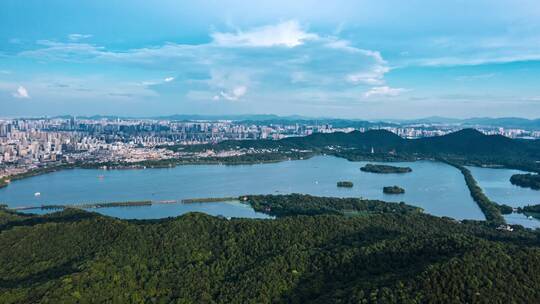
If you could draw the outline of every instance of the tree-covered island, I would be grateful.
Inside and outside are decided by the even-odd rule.
[[[398,173],[408,173],[413,171],[410,167],[401,167],[388,165],[372,164],[366,164],[366,165],[360,168],[360,170],[364,172],[377,173],[383,174]]]
[[[353,182],[349,181],[338,181],[337,183],[337,187],[352,188],[353,186]]]
[[[406,190],[398,186],[394,185],[395,186],[387,186],[383,187],[383,193],[388,194],[404,194]]]
[[[534,190],[540,190],[540,175],[538,174],[532,174],[528,173],[526,174],[515,174],[511,176],[510,181],[513,185],[516,185],[521,187],[530,188]]]

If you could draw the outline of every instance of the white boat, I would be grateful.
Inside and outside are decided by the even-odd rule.
[[[35,198],[36,197],[38,197],[42,194],[39,192],[38,192],[34,193]]]

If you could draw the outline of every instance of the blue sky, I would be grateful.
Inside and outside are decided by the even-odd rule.
[[[272,113],[282,115],[328,116],[351,118],[411,118],[431,116],[469,117],[476,116],[514,116],[540,118],[540,2],[531,0],[491,1],[386,1],[295,1],[182,1],[96,0],[92,1],[42,0],[2,0],[0,4],[0,117],[70,114],[79,115],[108,114],[121,115],[220,114]]]

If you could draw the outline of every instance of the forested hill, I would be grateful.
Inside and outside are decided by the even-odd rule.
[[[356,156],[370,154],[372,149],[378,155],[390,154],[399,156],[434,157],[457,157],[462,159],[500,164],[518,168],[538,169],[536,163],[540,158],[540,140],[531,140],[513,139],[499,135],[486,135],[474,129],[464,129],[456,132],[441,136],[412,139],[405,139],[389,131],[383,130],[369,130],[365,132],[354,131],[349,133],[338,132],[332,133],[317,133],[303,137],[294,137],[277,140],[256,140],[226,141],[213,145],[202,145],[190,147],[188,149],[202,150],[210,148],[220,150],[243,148],[289,150],[293,149],[300,150],[311,150],[315,152],[333,153],[354,160]]]
[[[509,156],[518,153],[524,156],[538,157],[540,160],[540,141],[536,140],[531,140],[513,139],[500,135],[486,135],[474,129],[464,129],[459,131],[442,136],[414,139],[406,141],[406,146],[405,150],[417,153],[428,153],[432,154],[443,153],[461,155]]]
[[[251,148],[285,148],[308,149],[322,149],[332,146],[336,147],[362,149],[371,150],[372,146],[376,150],[416,153],[445,153],[458,154],[505,155],[512,153],[519,153],[527,155],[534,155],[540,157],[540,140],[529,140],[513,139],[499,135],[486,135],[474,129],[464,129],[447,135],[414,139],[405,139],[387,130],[369,130],[365,132],[355,131],[348,133],[339,132],[329,133],[317,133],[303,137],[291,137],[279,140],[234,140],[226,141],[213,145],[202,145],[206,148],[211,147],[219,149],[224,149],[240,147]]]
[[[355,131],[348,133],[339,132],[331,133],[317,133],[303,137],[296,137],[286,138],[278,141],[280,145],[288,147],[294,147],[300,149],[319,149],[331,146],[337,146],[345,148],[350,148],[371,149],[371,147],[375,147],[387,149],[392,149],[403,146],[406,142],[406,140],[391,132],[384,130],[370,130],[365,132]]]
[[[459,222],[415,212],[413,208],[395,204],[384,207],[384,203],[297,195],[252,197],[255,205],[264,210],[276,210],[277,220],[226,219],[193,213],[174,218],[149,221],[125,221],[78,210],[69,210],[44,216],[32,216],[0,211],[0,303],[535,303],[540,296],[540,254],[538,234],[529,230],[499,231],[483,222]],[[359,213],[335,214],[336,210],[347,209],[363,211]],[[295,210],[314,216],[294,215]]]

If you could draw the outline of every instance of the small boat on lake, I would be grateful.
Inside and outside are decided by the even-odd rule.
[[[41,193],[40,192],[36,192],[35,191],[34,196],[37,197],[41,196]]]

